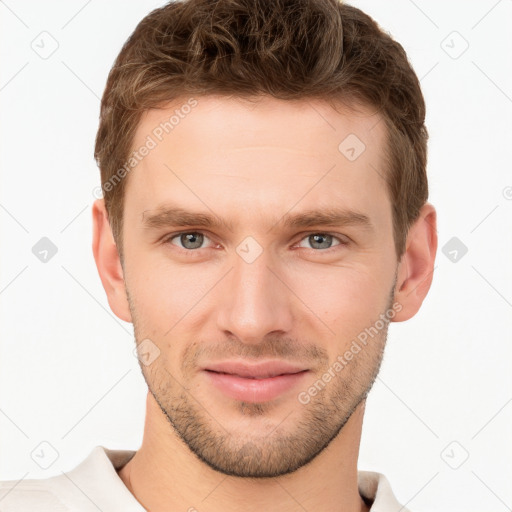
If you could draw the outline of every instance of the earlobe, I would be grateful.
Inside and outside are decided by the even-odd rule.
[[[434,263],[437,250],[437,222],[435,209],[429,202],[421,208],[419,217],[409,230],[406,244],[406,248],[398,267],[395,301],[401,304],[402,308],[392,320],[396,322],[408,320],[417,313],[430,288],[433,278]]]
[[[126,293],[123,270],[120,260],[118,251],[112,233],[103,199],[97,199],[93,204],[92,209],[93,231],[93,241],[92,248],[96,264],[101,281],[106,293],[109,305],[114,314],[121,319],[127,322],[132,322],[129,306]]]

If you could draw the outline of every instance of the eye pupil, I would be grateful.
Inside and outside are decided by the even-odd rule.
[[[314,240],[311,243],[312,247],[317,248],[323,249],[330,248],[330,244],[332,243],[332,236],[327,234],[315,234],[310,236],[310,239]],[[314,247],[317,242],[321,247]],[[322,243],[322,239],[324,240]]]
[[[203,239],[203,235],[199,233],[186,233],[181,235],[180,240],[183,246],[184,247],[188,249],[195,249],[199,248],[202,244]],[[186,245],[190,242],[193,246]]]

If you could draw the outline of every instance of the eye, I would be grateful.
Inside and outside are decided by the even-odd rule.
[[[204,240],[211,240],[203,232],[190,231],[188,232],[183,232],[170,235],[163,240],[163,243],[175,245],[184,250],[190,252],[203,248]],[[310,248],[318,252],[326,252],[335,247],[348,245],[348,242],[338,237],[328,233],[317,232],[309,234],[302,239],[298,247],[305,247],[301,244],[306,241],[310,244]],[[178,244],[172,241],[177,238]]]
[[[186,250],[193,250],[201,248],[202,245],[205,239],[210,239],[202,233],[198,232],[184,232],[175,234],[168,237],[163,241],[166,243],[172,243],[172,240],[176,238],[178,239],[180,244],[182,244],[177,246]]]
[[[310,245],[311,243],[311,248],[325,251],[330,249],[338,245],[347,245],[347,242],[338,237],[332,235],[327,233],[322,233],[320,232],[307,235],[307,236],[301,240],[306,240]],[[339,241],[333,246],[332,244],[335,240]]]

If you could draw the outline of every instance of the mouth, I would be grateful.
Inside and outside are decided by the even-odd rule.
[[[271,374],[263,376],[240,375],[239,374],[223,372],[219,372],[212,370],[208,370],[208,369],[204,371],[206,371],[223,375],[229,375],[238,377],[246,379],[250,379],[259,380],[271,378],[280,376],[289,375],[294,375],[298,373],[301,373],[308,370],[304,370],[292,373],[275,374]]]
[[[232,399],[250,402],[265,402],[275,399],[296,387],[309,372],[309,370],[286,363],[276,361],[263,363],[256,365],[249,365],[234,361],[208,365],[202,372],[217,391]]]
[[[308,369],[303,366],[282,361],[266,361],[255,364],[250,364],[236,360],[209,364],[202,369],[204,370],[222,374],[239,376],[240,377],[255,379],[263,379],[270,378],[282,375],[287,375],[299,373]]]

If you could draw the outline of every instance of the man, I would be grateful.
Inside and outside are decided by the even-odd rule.
[[[4,499],[2,510],[205,511],[392,511],[402,509],[384,474],[356,470],[366,398],[379,372],[390,321],[404,321],[415,315],[430,288],[437,245],[435,208],[427,202],[425,105],[418,82],[403,49],[360,10],[334,0],[269,1],[263,0],[187,0],[168,4],[145,17],[123,47],[109,75],[103,98],[95,154],[100,170],[104,197],[93,204],[93,254],[111,309],[119,318],[133,323],[141,370],[148,386],[146,421],[142,446],[135,452],[96,447],[86,460],[66,474],[42,480],[24,480]]]

